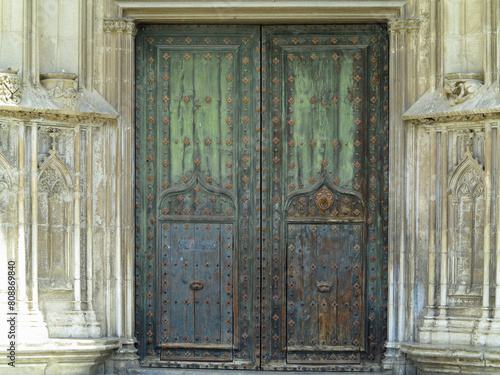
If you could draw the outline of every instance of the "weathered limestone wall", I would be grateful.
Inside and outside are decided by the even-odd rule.
[[[400,251],[393,254],[399,263],[399,288],[393,292],[400,302],[398,309],[399,347],[408,364],[414,364],[422,374],[446,373],[499,373],[500,355],[497,349],[500,339],[498,319],[500,274],[500,225],[499,140],[500,108],[498,36],[500,11],[498,1],[450,0],[431,5],[430,29],[431,41],[430,57],[431,87],[412,104],[403,117],[405,130],[403,156],[404,172],[401,193],[405,195],[403,223],[398,244]]]
[[[134,100],[133,95],[135,23],[155,22],[296,23],[323,22],[387,22],[390,35],[390,186],[388,339],[385,366],[398,374],[413,373],[415,365],[423,372],[498,372],[499,362],[494,348],[500,341],[500,304],[499,167],[500,60],[498,44],[500,6],[496,0],[436,0],[320,1],[172,2],[113,0],[0,0],[0,266],[11,259],[17,263],[17,306],[19,314],[18,365],[32,366],[34,373],[124,373],[125,367],[138,365],[134,351],[134,189]],[[0,316],[6,309],[6,273],[0,269]],[[0,357],[0,371],[7,371],[6,358]],[[466,361],[455,361],[458,355],[467,356]],[[6,345],[4,334],[0,336],[0,346]]]
[[[112,2],[67,0],[30,1],[0,0],[0,178],[2,189],[0,196],[0,254],[3,266],[13,259],[16,263],[18,327],[16,369],[7,368],[7,357],[0,358],[0,371],[23,371],[20,366],[30,367],[34,373],[60,374],[101,373],[114,370],[114,363],[127,356],[126,344],[133,345],[130,315],[126,306],[132,306],[133,288],[126,282],[131,262],[125,258],[133,250],[123,233],[131,230],[122,217],[121,204],[128,205],[133,210],[130,198],[123,204],[122,174],[131,175],[132,151],[122,149],[123,128],[130,129],[131,109],[125,112],[116,100],[105,100],[101,93],[114,97],[119,90],[117,80],[109,82],[112,70],[118,76],[130,76],[132,71],[132,43],[135,24],[123,22],[117,46],[105,40],[104,13],[106,7],[114,6]],[[0,306],[2,317],[7,310],[7,269],[1,271]],[[107,71],[103,71],[105,51],[114,57],[113,68],[107,60]],[[2,335],[0,346],[7,346],[7,335]],[[127,108],[132,108],[132,98],[127,96]],[[126,47],[129,54],[113,53]],[[128,72],[116,68],[121,65],[127,65]],[[0,328],[6,333],[5,318]],[[123,156],[127,156],[128,166],[123,164]]]

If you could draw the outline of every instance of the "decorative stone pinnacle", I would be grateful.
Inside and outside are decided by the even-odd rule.
[[[466,151],[464,152],[468,153],[471,153],[471,149],[473,145],[473,139],[475,135],[473,131],[472,130],[469,134],[469,136],[465,143],[465,147]]]
[[[52,132],[48,135],[52,138],[52,143],[50,151],[49,149],[49,154],[52,155],[58,154],[58,150],[56,148],[57,143],[56,142],[57,132]]]

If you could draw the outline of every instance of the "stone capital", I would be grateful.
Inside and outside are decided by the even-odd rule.
[[[412,32],[417,32],[420,28],[420,19],[412,17],[410,18],[395,18],[391,19],[388,23],[388,28],[389,34],[397,33]]]
[[[103,30],[106,32],[116,32],[121,33],[125,32],[131,34],[135,36],[137,32],[137,28],[133,20],[129,19],[123,19],[120,18],[116,19],[103,19]]]

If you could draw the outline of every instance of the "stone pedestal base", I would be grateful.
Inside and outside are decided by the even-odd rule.
[[[33,311],[28,310],[19,312],[16,316],[17,325],[16,330],[17,335],[16,339],[16,343],[21,344],[27,343],[31,344],[40,345],[48,342],[48,331],[47,326],[40,311]]]
[[[52,312],[47,315],[47,319],[49,334],[52,337],[67,338],[98,338],[101,336],[100,325],[96,319],[95,313],[92,311],[64,311],[59,313]]]
[[[407,362],[405,355],[401,352],[399,343],[387,342],[386,347],[385,357],[383,361],[382,365],[385,370],[390,370],[393,375],[416,375],[416,368],[411,364]]]
[[[447,374],[500,374],[500,348],[476,347],[468,345],[451,345],[411,344],[402,344],[402,350],[406,355],[416,366],[420,375]]]
[[[0,357],[0,374],[65,375],[78,375],[101,374],[105,374],[105,361],[120,345],[119,339],[101,339],[95,340],[73,339],[50,339],[45,344],[35,345],[16,345],[16,351],[15,368],[8,366],[8,359],[4,356]],[[2,353],[6,353],[6,348],[1,345],[0,349]]]
[[[125,374],[129,372],[129,370],[136,369],[140,366],[139,360],[139,356],[137,354],[137,350],[135,347],[135,342],[131,340],[128,342],[124,342],[121,348],[115,352],[111,358],[107,362],[108,368],[112,368],[115,374]]]
[[[441,317],[425,317],[422,325],[419,329],[419,342],[423,344],[442,344],[465,345],[496,347],[500,346],[500,320],[491,318]]]

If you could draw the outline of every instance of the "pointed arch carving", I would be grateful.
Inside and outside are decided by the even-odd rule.
[[[305,217],[323,220],[347,219],[355,221],[362,221],[364,217],[365,207],[361,194],[357,191],[339,187],[329,179],[325,171],[323,171],[318,180],[311,187],[300,189],[288,194],[285,206],[288,215],[287,218],[291,220]]]
[[[14,184],[13,173],[14,169],[13,167],[4,155],[0,153],[0,189],[8,189]]]
[[[51,291],[71,292],[73,290],[72,269],[71,265],[74,257],[72,248],[73,234],[71,230],[74,224],[74,192],[73,179],[71,173],[65,164],[59,157],[54,143],[53,147],[49,152],[49,156],[39,165],[38,180],[38,221],[39,227],[38,231],[39,267],[39,285],[42,292]],[[70,292],[65,298],[73,298]]]
[[[484,254],[485,202],[484,198],[485,192],[485,175],[484,168],[474,156],[471,151],[467,149],[461,161],[451,174],[449,181],[450,202],[448,206],[451,235],[452,250],[450,260],[450,285],[449,294],[456,296],[479,296],[482,292]]]
[[[7,232],[2,233],[4,229],[3,224],[10,225],[18,221],[17,213],[17,191],[16,170],[4,155],[0,153],[0,238],[6,238]],[[0,242],[0,247],[3,245],[7,245]]]
[[[226,189],[219,188],[206,183],[204,179],[199,171],[195,171],[190,180],[183,186],[166,190],[161,193],[159,202],[159,206],[162,213],[160,219],[172,219],[179,215],[189,215],[193,217],[203,217],[204,220],[222,220],[234,220],[236,212],[235,200],[233,194]]]
[[[452,198],[458,199],[460,196],[476,197],[484,194],[484,169],[477,159],[475,159],[470,151],[466,151],[464,157],[460,163],[455,169],[451,175],[449,185],[449,187]]]
[[[70,171],[57,155],[57,151],[51,150],[50,155],[43,163],[40,167],[39,174],[38,190],[46,192],[50,195],[67,192],[73,190],[73,180]]]

